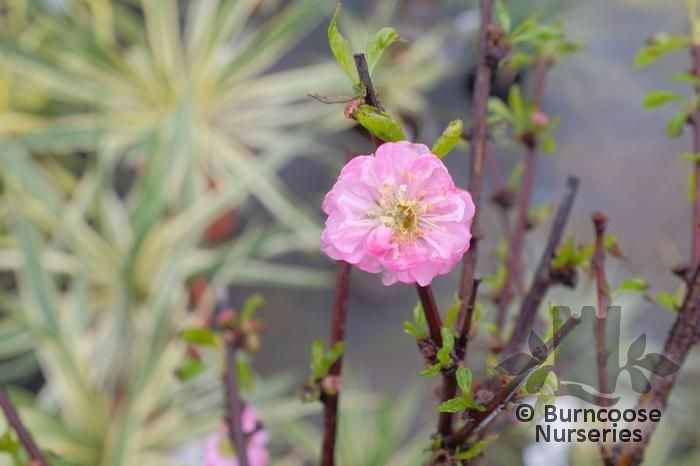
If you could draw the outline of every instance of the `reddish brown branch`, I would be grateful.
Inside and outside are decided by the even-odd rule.
[[[430,286],[426,286],[424,287],[416,284],[416,286],[419,297],[427,323],[430,337],[437,347],[441,347],[442,345],[441,326],[442,328],[441,318]]]
[[[515,377],[505,386],[497,392],[493,398],[486,406],[485,410],[472,412],[468,422],[458,431],[454,435],[450,440],[450,446],[454,448],[461,446],[468,440],[471,435],[477,434],[482,430],[501,413],[515,396],[531,374],[542,364],[533,357],[519,374]],[[580,323],[580,317],[572,316],[556,331],[551,340],[546,343],[548,354],[557,349],[561,343]]]
[[[557,210],[547,242],[534,276],[533,282],[524,299],[512,334],[505,351],[506,356],[516,352],[525,342],[532,326],[538,309],[550,286],[555,282],[552,277],[552,270],[551,263],[563,235],[564,230],[572,209],[579,183],[578,178],[571,176],[567,178],[566,190],[563,199]]]
[[[460,284],[459,298],[465,303],[471,292],[470,288],[473,281],[478,253],[479,225],[479,216],[481,208],[481,195],[483,164],[485,156],[488,132],[487,123],[487,106],[490,93],[490,84],[493,65],[493,58],[489,48],[489,30],[491,23],[493,4],[493,0],[480,0],[480,9],[481,19],[478,40],[478,59],[474,89],[474,125],[471,137],[471,167],[468,187],[476,208],[472,224],[473,235],[469,249],[463,257],[462,274]],[[460,312],[460,321],[465,318],[466,308]]]
[[[348,306],[349,282],[351,265],[343,261],[336,261],[336,282],[334,296],[334,302],[331,331],[330,347],[344,340]],[[321,398],[324,405],[324,427],[321,466],[333,466],[335,462],[335,444],[337,433],[337,422],[340,391],[332,394],[323,394]],[[342,354],[329,369],[328,376],[337,378],[341,376],[343,355]]]
[[[680,367],[685,361],[690,350],[700,337],[700,264],[694,270],[692,279],[688,283],[688,289],[682,306],[666,341],[662,354]],[[641,464],[644,458],[644,453],[658,423],[649,422],[633,427],[641,429],[643,442],[624,444],[618,444],[614,450],[617,466],[635,466]],[[669,396],[679,371],[676,371],[669,375],[663,376],[652,376],[650,391],[640,397],[636,409],[659,409],[662,413],[666,409]]]
[[[20,442],[30,457],[31,461],[30,466],[48,466],[49,464],[45,459],[42,453],[23,423],[17,411],[11,402],[4,387],[0,384],[0,406],[9,424],[15,432]]]
[[[498,306],[496,325],[500,335],[505,324],[506,312],[514,296],[514,288],[518,285],[518,280],[522,275],[522,253],[525,235],[528,229],[529,221],[529,213],[535,178],[535,171],[537,156],[537,137],[534,131],[520,137],[525,149],[524,162],[524,170],[521,182],[520,192],[518,198],[516,223],[510,238],[510,242],[506,281],[497,300]],[[542,58],[535,64],[533,98],[535,105],[535,112],[539,109],[544,95],[546,76],[550,62],[548,58]]]
[[[477,293],[480,282],[480,279],[475,279],[472,284],[470,297],[466,309],[466,317],[458,330],[459,336],[455,344],[454,353],[457,364],[464,364],[466,355],[467,345],[471,328],[471,324],[476,301]],[[441,402],[444,402],[455,397],[457,389],[456,373],[452,371],[444,374],[441,395]],[[442,412],[439,417],[438,430],[443,439],[447,439],[451,433],[452,429],[452,413]]]
[[[596,344],[596,361],[598,381],[598,389],[600,393],[608,393],[607,364],[610,353],[606,346],[606,315],[611,302],[605,272],[605,261],[606,251],[604,241],[606,227],[608,219],[604,214],[597,212],[592,215],[595,232],[595,249],[592,266],[596,282],[597,296],[598,302],[594,332]],[[611,451],[608,444],[601,442],[600,447],[601,455],[604,465],[612,465]]]
[[[693,195],[693,207],[691,252],[692,262],[693,265],[700,263],[700,182],[697,181]],[[690,120],[693,128],[693,149],[695,153],[700,153],[700,110],[696,110],[693,114]],[[693,61],[693,73],[696,78],[700,79],[700,44],[694,44],[691,50]],[[696,160],[693,167],[696,180],[700,180],[700,160]],[[700,95],[700,85],[697,85],[695,91],[696,95]]]
[[[240,393],[237,374],[236,353],[238,349],[239,339],[232,330],[226,330],[224,335],[226,360],[224,377],[225,395],[227,411],[225,418],[229,439],[236,453],[239,462],[241,466],[247,466],[250,464],[248,459],[245,436],[242,424],[243,403],[240,397]]]

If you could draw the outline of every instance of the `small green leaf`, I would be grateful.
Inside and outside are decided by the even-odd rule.
[[[240,351],[236,353],[236,373],[238,377],[239,383],[242,388],[247,390],[253,387],[255,380],[255,373],[253,370],[249,357],[245,352]]]
[[[252,317],[260,308],[264,304],[264,300],[261,295],[256,293],[248,298],[245,302],[241,314],[243,319],[247,319]]]
[[[454,323],[456,322],[458,317],[460,308],[462,303],[458,296],[455,296],[455,302],[447,310],[445,315],[444,326],[448,328],[453,328]]]
[[[644,109],[653,109],[671,102],[675,101],[679,101],[683,100],[683,96],[675,92],[662,90],[658,90],[647,93],[644,99],[643,103]]]
[[[183,382],[191,379],[198,375],[204,371],[206,367],[204,363],[200,360],[188,358],[177,368],[175,373],[178,379]]]
[[[479,440],[467,450],[460,452],[456,455],[456,459],[463,461],[469,460],[474,458],[481,454],[488,444],[485,440]]]
[[[394,28],[386,27],[379,30],[370,40],[367,47],[366,58],[370,75],[372,74],[374,68],[385,50],[391,45],[401,39],[398,33]]]
[[[470,407],[468,401],[462,397],[456,397],[441,403],[438,407],[438,412],[445,412],[454,413],[462,411]]]
[[[533,57],[529,54],[525,52],[515,52],[508,56],[506,60],[506,64],[511,67],[518,69],[532,65],[535,61]]]
[[[700,153],[686,153],[681,156],[682,160],[690,162],[700,162]]]
[[[463,392],[467,393],[471,391],[472,379],[472,374],[470,369],[460,366],[456,372],[456,378],[458,385]]]
[[[548,132],[542,136],[542,145],[544,152],[548,155],[553,154],[556,149],[556,144],[555,140],[553,136],[550,132]]]
[[[652,37],[646,46],[639,50],[635,57],[634,64],[638,67],[644,67],[653,63],[668,53],[693,44],[689,36],[676,36],[663,33],[659,33]]]
[[[448,154],[451,149],[455,146],[462,136],[464,125],[462,120],[454,120],[449,122],[448,126],[445,129],[440,137],[435,142],[432,147],[431,152],[435,155],[441,158]]]
[[[666,130],[669,137],[677,137],[681,135],[683,131],[683,129],[687,122],[688,117],[688,113],[684,110],[672,116],[667,123]]]
[[[354,85],[359,85],[359,81],[352,54],[350,50],[348,41],[340,32],[337,25],[337,21],[341,10],[341,4],[338,4],[329,24],[328,29],[328,39],[331,50],[336,60],[345,71],[352,81]]]
[[[215,334],[208,329],[200,327],[192,327],[182,331],[181,335],[184,340],[190,344],[208,346],[216,346],[217,342],[217,338]]]
[[[489,119],[491,123],[501,122],[502,121],[510,123],[514,122],[514,117],[513,113],[509,107],[500,99],[496,97],[491,97],[488,101],[488,109],[490,117]]]
[[[659,292],[655,297],[655,302],[662,307],[673,312],[677,312],[678,310],[676,299],[673,295],[667,292]]]
[[[511,18],[506,6],[502,1],[498,0],[494,6],[495,13],[497,20],[501,27],[506,33],[510,31],[512,25]]]
[[[697,85],[700,81],[696,76],[690,73],[674,73],[670,75],[670,79],[675,81],[693,84],[693,85]]]
[[[628,292],[641,292],[646,291],[649,287],[648,283],[644,279],[640,278],[631,278],[623,281],[613,293],[618,294]]]
[[[687,185],[687,199],[689,204],[693,204],[694,202],[697,185],[697,175],[695,170],[690,170],[688,174]]]
[[[323,368],[324,346],[323,339],[317,338],[312,342],[311,351],[311,355],[310,368],[311,374],[310,378],[313,380],[317,380],[321,378],[325,375]]]
[[[451,329],[442,326],[441,331],[441,335],[443,342],[442,347],[450,351],[452,351],[454,347],[455,340],[453,332]]]
[[[356,120],[361,125],[376,137],[386,142],[393,142],[405,140],[405,137],[400,125],[386,113],[376,108],[369,105],[361,105],[355,112],[353,116]]]
[[[429,377],[437,374],[440,373],[441,368],[441,364],[435,364],[420,372],[419,373],[420,376],[425,377]]]
[[[329,350],[326,354],[324,358],[325,368],[326,373],[334,363],[343,355],[345,348],[345,342],[336,342]]]

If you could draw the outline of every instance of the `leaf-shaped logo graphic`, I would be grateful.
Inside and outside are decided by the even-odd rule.
[[[627,352],[628,364],[633,361],[639,360],[644,353],[646,345],[646,335],[647,334],[643,333],[631,344]]]
[[[547,359],[548,355],[548,350],[545,344],[534,331],[531,330],[528,341],[529,348],[532,355],[538,362],[542,362]]]
[[[525,353],[516,353],[516,354],[506,359],[495,368],[498,372],[508,376],[515,376],[521,374],[525,370],[527,366],[533,362],[533,357]]]
[[[635,361],[633,365],[643,368],[656,375],[661,377],[665,377],[674,373],[679,370],[679,366],[669,359],[661,354],[657,353],[649,353],[639,360]]]
[[[651,387],[648,380],[644,373],[640,370],[634,367],[628,367],[627,370],[629,371],[631,382],[632,388],[638,393],[643,394],[648,393]]]

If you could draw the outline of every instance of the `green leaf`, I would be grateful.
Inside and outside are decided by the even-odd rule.
[[[264,300],[261,295],[256,293],[248,298],[245,302],[242,309],[241,315],[243,319],[247,319],[252,317],[260,308],[264,304]]]
[[[499,0],[495,3],[494,7],[496,18],[501,27],[506,33],[510,31],[512,25],[511,18],[506,6],[503,2]]]
[[[328,29],[328,39],[331,50],[336,60],[345,71],[355,85],[359,84],[359,79],[352,54],[347,40],[340,32],[337,25],[337,21],[341,10],[341,4],[338,4],[329,24]]]
[[[438,407],[438,412],[443,412],[456,413],[464,410],[470,407],[468,400],[462,397],[456,397],[441,403]]]
[[[555,140],[553,136],[550,132],[548,132],[542,136],[542,146],[544,151],[547,155],[555,153],[556,148],[556,144]]]
[[[652,37],[646,46],[639,50],[634,59],[635,66],[640,67],[645,67],[655,62],[668,53],[690,45],[692,42],[689,36],[676,36],[663,33],[659,33]]]
[[[215,334],[208,329],[201,327],[192,327],[182,331],[181,335],[184,340],[190,344],[208,346],[216,346],[217,342],[217,338]]]
[[[460,366],[456,372],[456,378],[458,385],[462,391],[462,392],[467,393],[471,392],[472,378],[472,374],[470,369]]]
[[[640,278],[631,278],[623,281],[617,288],[614,293],[637,292],[641,292],[646,291],[649,287],[648,283],[644,279]]]
[[[386,27],[379,30],[370,40],[367,47],[366,57],[369,73],[372,74],[374,68],[385,50],[391,45],[401,39],[398,33],[394,28]]]
[[[204,363],[200,360],[191,358],[188,358],[177,368],[175,373],[178,379],[183,382],[191,379],[195,377],[204,371],[206,367]]]
[[[456,459],[463,461],[472,459],[476,457],[481,454],[488,444],[485,440],[479,440],[466,451],[460,452],[456,455]]]
[[[694,202],[697,185],[697,175],[695,170],[690,170],[688,174],[687,185],[687,199],[690,204],[693,204]]]
[[[449,153],[450,150],[455,146],[462,136],[464,125],[462,120],[451,120],[440,137],[435,142],[432,147],[431,152],[440,158],[442,158]]]
[[[383,141],[388,142],[393,142],[405,140],[405,137],[400,125],[386,113],[370,105],[361,105],[355,112],[353,116],[355,120],[372,134]]]
[[[447,310],[445,315],[444,326],[447,328],[452,328],[457,319],[459,312],[462,303],[458,296],[455,296],[455,302]]]
[[[508,56],[506,60],[507,65],[513,68],[519,69],[528,66],[532,65],[534,63],[534,59],[529,53],[523,52],[515,52]]]
[[[312,380],[318,380],[324,376],[323,366],[324,352],[324,344],[322,338],[317,338],[312,342],[311,351],[311,357],[310,366],[311,376],[310,376]]]
[[[678,309],[676,299],[673,295],[667,292],[660,292],[655,296],[655,300],[657,304],[675,313]]]
[[[700,153],[686,153],[681,156],[681,160],[692,162],[700,162]]]
[[[697,85],[700,81],[694,74],[688,73],[674,73],[670,75],[670,79],[675,81],[693,84],[693,85]]]
[[[450,328],[442,327],[441,330],[441,334],[443,342],[442,347],[450,351],[452,351],[454,347],[455,339],[453,332]]]
[[[419,373],[420,376],[425,377],[429,377],[435,375],[439,373],[442,367],[441,364],[435,364],[420,372]]]
[[[667,123],[666,130],[669,137],[677,137],[681,135],[684,127],[687,123],[688,115],[687,111],[684,110],[672,116]]]
[[[653,109],[671,102],[675,101],[679,101],[683,100],[683,96],[675,92],[662,90],[658,90],[647,93],[644,99],[643,103],[644,109]]]

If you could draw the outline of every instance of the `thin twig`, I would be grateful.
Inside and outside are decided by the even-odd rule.
[[[481,208],[481,197],[483,168],[487,145],[488,132],[487,123],[488,101],[490,95],[492,71],[495,64],[494,59],[489,50],[489,30],[492,20],[493,0],[480,0],[480,23],[478,41],[478,60],[473,94],[474,100],[473,130],[470,136],[471,148],[471,166],[469,175],[468,188],[475,205],[475,211],[471,227],[473,234],[469,247],[462,260],[462,269],[460,282],[459,297],[461,303],[458,319],[457,328],[461,329],[470,325],[471,321],[468,297],[472,295],[478,250],[478,242],[480,237],[479,224],[479,216]],[[440,420],[441,433],[444,438],[448,438],[452,430],[452,413],[446,413]],[[443,388],[442,398],[454,397],[456,390],[456,383],[448,380]]]
[[[515,377],[505,386],[496,393],[493,398],[486,406],[484,410],[473,412],[471,417],[467,423],[458,431],[453,436],[450,440],[450,445],[454,448],[464,444],[471,435],[479,433],[483,429],[501,413],[518,392],[528,378],[542,363],[533,357],[519,374]],[[557,349],[561,343],[580,323],[580,317],[576,316],[570,316],[555,333],[550,341],[546,343],[548,354]]]
[[[526,137],[521,138],[525,149],[524,162],[524,170],[521,181],[521,187],[518,199],[516,222],[511,236],[506,279],[501,293],[497,300],[498,306],[496,325],[500,336],[504,327],[507,309],[512,301],[518,278],[522,276],[522,253],[525,235],[528,229],[529,219],[529,213],[535,177],[537,156],[537,147],[538,143],[536,135],[533,131]],[[535,66],[533,98],[535,105],[535,111],[539,110],[544,94],[547,73],[550,61],[546,57],[538,60]]]
[[[48,466],[48,463],[31,435],[23,423],[16,409],[10,400],[4,387],[0,384],[0,406],[9,424],[15,432],[20,442],[32,460],[30,466]]]
[[[348,307],[349,282],[351,267],[346,261],[336,261],[336,283],[334,295],[334,302],[331,333],[330,347],[344,341]],[[340,390],[340,384],[336,384],[337,390],[332,394],[323,394],[321,398],[324,406],[324,427],[321,465],[326,466],[333,466],[335,462],[335,444],[337,433],[337,424]],[[328,376],[333,377],[341,377],[343,356],[341,355],[329,369]]]
[[[467,301],[466,297],[471,294],[470,288],[473,281],[478,253],[479,225],[479,217],[481,205],[481,196],[482,176],[487,140],[487,106],[490,93],[490,84],[493,64],[489,52],[488,33],[491,22],[493,6],[493,0],[480,0],[480,10],[481,18],[478,41],[478,61],[473,95],[474,99],[474,125],[471,137],[471,166],[468,187],[476,208],[472,224],[472,229],[476,234],[472,236],[470,247],[463,257],[463,262],[459,296],[463,303]],[[460,310],[460,320],[465,319],[466,307]]]
[[[610,353],[606,346],[606,320],[607,312],[611,302],[605,272],[605,261],[606,251],[604,242],[606,226],[608,219],[604,214],[597,212],[592,215],[595,232],[595,250],[592,263],[593,271],[595,276],[598,302],[594,332],[596,344],[596,361],[598,381],[598,391],[603,394],[608,392],[607,369],[607,363]],[[605,465],[612,465],[611,450],[607,443],[601,441],[600,445],[601,457]],[[610,427],[607,421],[605,427]]]
[[[516,352],[525,342],[533,323],[541,302],[553,281],[551,275],[552,270],[551,263],[561,239],[574,202],[579,182],[578,177],[568,176],[566,186],[566,191],[562,201],[556,213],[552,227],[544,250],[534,276],[532,284],[524,299],[512,334],[505,351],[506,356]]]
[[[466,364],[465,358],[471,329],[471,324],[479,285],[481,281],[480,279],[474,279],[471,288],[471,294],[467,306],[467,313],[461,328],[458,329],[459,335],[454,348],[455,358],[458,364]],[[457,390],[457,384],[455,372],[444,373],[441,394],[441,403],[454,398]],[[439,417],[438,428],[439,433],[446,442],[452,430],[452,413],[441,412]]]
[[[442,346],[441,330],[442,326],[440,315],[430,286],[421,286],[416,283],[416,286],[419,297],[424,313],[428,327],[430,338],[438,348]]]
[[[697,182],[695,188],[693,195],[693,209],[691,258],[693,266],[700,263],[700,182]],[[700,110],[696,110],[691,120],[693,129],[693,149],[695,153],[700,153]],[[700,79],[700,44],[696,44],[692,46],[693,72],[696,78]],[[700,181],[700,160],[696,160],[694,164],[695,179]],[[695,94],[700,96],[700,85],[696,85]],[[694,17],[692,21],[697,21]]]
[[[231,330],[226,332],[225,336],[226,368],[224,376],[227,412],[226,419],[228,434],[231,443],[234,448],[239,462],[241,466],[247,466],[250,464],[248,459],[245,436],[243,429],[242,422],[243,404],[241,399],[237,377],[236,353],[239,345],[238,339]]]

